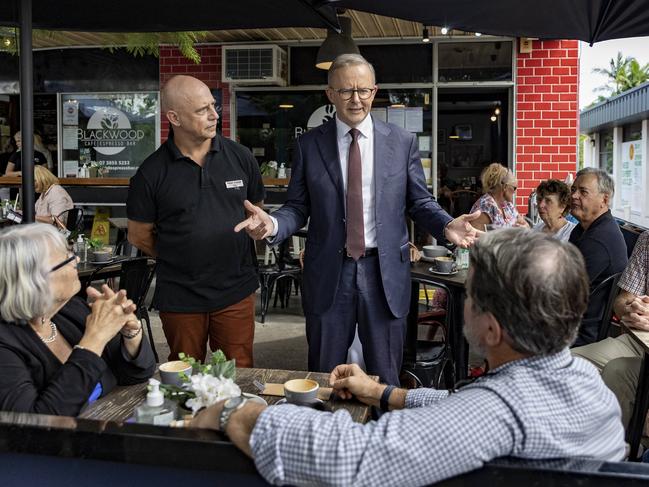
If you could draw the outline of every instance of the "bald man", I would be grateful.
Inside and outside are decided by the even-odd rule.
[[[157,276],[154,303],[159,310],[164,332],[170,347],[169,359],[174,360],[183,352],[201,361],[205,359],[207,341],[211,350],[222,349],[228,358],[235,358],[238,366],[249,367],[253,365],[254,311],[254,293],[258,286],[258,279],[252,257],[251,239],[245,234],[232,232],[233,227],[246,216],[243,209],[245,199],[263,206],[264,188],[257,161],[248,149],[216,133],[218,117],[213,96],[208,86],[191,76],[175,76],[166,83],[161,92],[161,108],[170,125],[169,139],[145,160],[131,180],[127,204],[128,226],[128,240],[145,253],[157,257]]]

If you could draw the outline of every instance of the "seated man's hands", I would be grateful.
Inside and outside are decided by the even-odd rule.
[[[262,209],[246,200],[245,199],[244,204],[248,218],[235,226],[234,231],[237,233],[244,229],[253,240],[261,240],[270,236],[274,229],[274,225],[268,214]]]
[[[621,318],[624,323],[629,326],[640,330],[649,331],[649,296],[645,295],[641,296],[637,296],[627,301],[624,310],[625,310],[624,314]]]
[[[344,399],[350,399],[354,396],[363,403],[375,406],[379,404],[381,395],[385,386],[373,380],[356,364],[340,364],[332,372],[329,379],[330,384],[338,396]]]

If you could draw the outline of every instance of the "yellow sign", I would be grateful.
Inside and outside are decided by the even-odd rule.
[[[109,243],[110,224],[108,220],[110,213],[108,209],[104,208],[97,208],[93,221],[91,233],[91,238],[101,241],[104,245],[108,245]]]

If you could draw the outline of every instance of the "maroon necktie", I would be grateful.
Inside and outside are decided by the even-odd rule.
[[[360,149],[358,142],[358,138],[360,131],[353,127],[349,132],[352,138],[352,141],[349,149],[348,162],[346,205],[347,212],[346,221],[346,244],[347,254],[355,260],[357,260],[364,255],[365,249],[363,208],[362,185],[362,169]]]

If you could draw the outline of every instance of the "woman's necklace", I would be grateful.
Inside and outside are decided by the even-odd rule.
[[[58,333],[56,324],[52,321],[50,321],[51,332],[49,336],[50,337],[44,338],[39,335],[39,337],[43,343],[48,344],[48,343],[52,343],[57,337]],[[44,318],[42,318],[40,323],[44,324]]]

